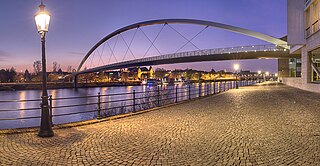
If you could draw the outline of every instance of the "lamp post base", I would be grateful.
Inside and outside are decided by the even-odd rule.
[[[49,130],[40,130],[38,134],[38,136],[43,138],[46,137],[50,137],[54,136],[54,134],[52,130],[51,131]]]

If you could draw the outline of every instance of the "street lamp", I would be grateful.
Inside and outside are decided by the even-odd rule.
[[[261,76],[261,70],[258,71],[258,75],[259,83],[262,82],[260,81],[261,79],[260,74]]]
[[[269,76],[269,72],[266,72],[264,76],[264,80],[267,81],[267,77]]]
[[[47,80],[46,67],[45,46],[45,35],[48,30],[50,18],[50,15],[46,12],[44,10],[45,6],[42,2],[39,6],[40,11],[35,15],[35,20],[38,32],[40,34],[42,46],[42,94],[41,99],[42,97],[41,110],[41,122],[40,129],[38,135],[38,136],[43,137],[52,137],[54,134],[51,125],[50,117],[49,112],[48,98],[47,87]]]
[[[240,66],[238,65],[240,64],[234,64],[234,67],[233,65],[235,72],[236,70],[236,89],[240,88],[238,86],[238,76],[237,78],[238,74],[238,70]]]

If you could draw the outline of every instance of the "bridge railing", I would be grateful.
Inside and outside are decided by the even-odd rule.
[[[109,64],[103,66],[97,67],[95,67],[78,72],[78,74],[82,74],[110,69],[117,69],[124,68],[124,66],[130,66],[130,64],[135,64],[151,62],[162,60],[168,60],[176,58],[189,57],[202,56],[220,54],[231,54],[240,53],[261,52],[284,52],[284,51],[288,52],[290,48],[288,45],[276,45],[271,44],[267,45],[260,45],[242,46],[236,47],[220,48],[201,50],[175,53],[149,57],[144,58],[125,61]]]
[[[254,45],[250,46],[242,46],[236,47],[220,48],[210,49],[193,51],[183,52],[171,54],[162,55],[154,57],[152,57],[141,59],[141,60],[145,61],[158,60],[172,58],[186,57],[195,56],[211,55],[216,54],[226,54],[251,52],[256,52],[279,51],[286,51],[289,49],[286,49],[287,45]]]
[[[171,59],[176,58],[184,57],[201,56],[207,55],[222,54],[242,53],[251,52],[268,52],[272,51],[276,52],[277,51],[279,52],[288,51],[287,47],[289,46],[285,45],[276,45],[271,44],[267,45],[259,45],[245,46],[233,47],[221,48],[209,49],[193,51],[175,53],[171,54],[167,54],[158,56],[144,58],[126,61],[110,64],[110,66],[117,65],[123,65],[132,63],[147,62],[159,60]]]
[[[60,124],[97,118],[98,119],[104,118],[121,114],[131,113],[156,107],[159,107],[170,104],[216,94],[227,90],[236,88],[236,83],[240,86],[245,86],[254,84],[260,80],[243,80],[241,81],[224,81],[205,83],[201,83],[189,84],[182,87],[177,86],[166,88],[161,88],[161,86],[155,86],[156,88],[150,90],[137,92],[134,89],[133,92],[112,94],[98,93],[97,95],[74,97],[65,97],[55,98],[51,96],[49,98],[49,109],[52,124]],[[40,104],[42,99],[35,99],[33,100],[6,100],[0,101],[0,129],[9,128],[16,128],[11,125],[21,125],[17,128],[26,127],[20,124],[25,124],[29,127],[39,126],[40,122],[41,112]],[[23,103],[21,108],[12,108],[9,103]],[[25,105],[34,105],[26,109]],[[15,124],[10,122],[15,121]]]

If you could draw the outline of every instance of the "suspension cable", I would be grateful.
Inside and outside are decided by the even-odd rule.
[[[129,44],[128,50],[127,48],[124,58],[123,59],[124,61],[125,57],[126,56],[128,51],[131,46],[134,39],[138,30],[138,28],[136,28],[136,30]],[[132,54],[134,57],[135,59],[135,57],[132,51],[131,50],[130,48],[130,50]]]
[[[186,40],[189,41],[189,39],[188,39],[178,31],[170,25],[169,24],[167,25],[182,37]],[[201,49],[197,47],[194,43],[190,42],[193,46],[199,50]]]
[[[102,57],[104,50],[106,42],[105,44],[104,42],[103,46],[102,51],[99,56],[100,57],[99,61],[100,63],[100,59],[104,65],[105,64]],[[98,53],[99,53],[99,52],[98,51]],[[99,67],[99,64],[98,65]]]
[[[147,51],[144,55],[143,58],[145,57],[145,56],[149,50],[151,46],[155,46],[154,47],[160,55],[162,55],[158,48],[157,48],[151,40],[145,33],[142,29],[143,28],[139,28],[140,30],[149,41],[151,44],[151,45]],[[163,27],[162,28],[163,30]]]
[[[128,45],[124,38],[122,34],[121,33],[119,34],[126,45],[127,47],[127,49],[123,59],[124,61],[124,59],[127,54],[128,50],[130,51],[134,58],[135,60],[136,58],[130,48],[130,45]],[[132,41],[132,40],[131,39],[131,41]],[[130,44],[131,44],[131,43],[130,42]]]
[[[186,43],[179,48],[175,53],[176,53],[186,46],[188,43],[192,43],[191,41],[194,39],[206,29],[209,27],[207,26],[200,31],[194,36],[189,40],[187,42],[187,43]],[[200,50],[199,47],[198,49]]]
[[[90,61],[91,59],[90,63],[91,62],[89,67],[92,68],[90,67],[94,67],[93,60],[96,53],[95,51],[92,56],[92,58],[90,55]]]
[[[117,35],[116,41],[113,47],[113,50],[111,47],[109,43],[107,41],[107,44],[111,52],[111,55],[109,59],[108,64],[110,63],[112,55],[113,55],[116,61],[117,62],[118,62],[115,55],[114,54],[115,47],[118,41],[119,35]]]

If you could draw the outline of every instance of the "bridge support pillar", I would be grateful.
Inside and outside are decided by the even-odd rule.
[[[74,82],[74,88],[77,88],[78,86],[78,75],[74,75],[73,82],[74,80],[73,84]]]

